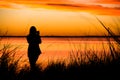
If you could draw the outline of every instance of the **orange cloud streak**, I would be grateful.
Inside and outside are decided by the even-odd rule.
[[[99,4],[82,4],[78,3],[80,4],[71,3],[69,3],[73,1],[71,0],[33,0],[35,1],[31,0],[26,0],[22,1],[14,0],[3,0],[5,1],[0,1],[0,7],[3,8],[11,8],[16,9],[29,8],[33,8],[31,9],[36,8],[40,8],[51,9],[55,10],[70,11],[81,11],[88,12],[94,14],[113,15],[120,15],[120,6],[116,7],[112,6],[114,7],[111,6],[111,8],[106,6],[106,7]],[[116,4],[120,3],[120,1],[116,0],[98,0],[100,1],[96,0],[98,1],[93,1],[99,3],[105,3],[103,4],[107,3],[109,4],[116,3]],[[87,1],[90,2],[90,0]]]
[[[105,3],[109,4],[113,3],[116,4],[120,4],[120,1],[118,0],[99,0],[95,2],[100,3]]]

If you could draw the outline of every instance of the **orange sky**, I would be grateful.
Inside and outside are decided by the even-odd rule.
[[[0,0],[0,27],[0,36],[4,35],[15,36],[24,36],[28,34],[30,26],[34,25],[35,26],[38,28],[36,29],[41,31],[41,35],[43,36],[47,35],[48,36],[58,36],[56,35],[63,36],[77,36],[96,35],[103,35],[107,32],[104,29],[96,19],[94,16],[97,16],[100,20],[104,22],[105,25],[111,29],[112,29],[117,35],[119,31],[117,31],[120,26],[120,1],[118,0],[21,0]]]

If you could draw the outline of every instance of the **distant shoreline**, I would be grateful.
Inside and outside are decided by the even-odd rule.
[[[113,36],[40,36],[43,38],[113,38]],[[9,38],[15,37],[20,38],[25,37],[27,36],[0,36],[2,38],[8,37],[6,38],[11,37]],[[115,38],[120,38],[120,36],[114,36],[114,38],[117,37]]]

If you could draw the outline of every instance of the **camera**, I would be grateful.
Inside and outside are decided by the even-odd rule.
[[[39,34],[39,31],[37,31],[37,34]]]

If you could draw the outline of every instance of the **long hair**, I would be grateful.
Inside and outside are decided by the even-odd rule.
[[[36,30],[35,26],[31,26],[29,33],[30,35],[33,34],[31,35],[36,34]]]

